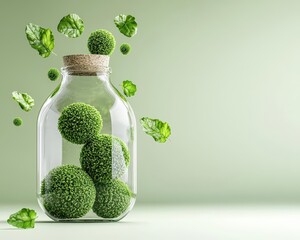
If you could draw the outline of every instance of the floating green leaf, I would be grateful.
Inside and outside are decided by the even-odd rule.
[[[129,80],[125,80],[125,82],[124,80],[122,86],[124,94],[128,97],[134,96],[137,89],[136,85],[134,84],[133,83],[133,82]]]
[[[29,112],[32,108],[34,105],[34,100],[31,96],[26,93],[20,93],[16,91],[15,91],[13,92],[12,93],[13,99],[17,101],[22,110]]]
[[[116,17],[115,16],[114,22],[117,27],[121,33],[128,37],[132,37],[133,36],[137,33],[137,24],[134,17],[130,15],[127,15],[121,14]]]
[[[11,215],[7,221],[7,223],[15,227],[20,228],[26,229],[29,228],[34,228],[35,224],[35,220],[37,217],[37,215],[35,211],[31,209],[25,208],[24,208],[19,211]]]
[[[156,142],[162,143],[166,142],[166,141],[171,134],[171,129],[168,123],[162,121],[158,119],[152,119],[147,117],[143,117],[140,121],[141,124],[145,133],[153,137]]]
[[[32,48],[36,49],[39,53],[39,55],[45,58],[49,56],[51,53],[54,47],[54,37],[51,30],[43,28],[35,24],[29,23],[26,27],[25,31],[28,41]]]
[[[72,38],[76,38],[80,36],[83,33],[84,29],[84,23],[82,19],[76,14],[69,14],[61,19],[57,27],[58,32],[62,33],[63,34],[67,37]]]

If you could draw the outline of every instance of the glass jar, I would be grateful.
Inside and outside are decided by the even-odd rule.
[[[97,55],[72,55],[63,57],[64,63],[62,70],[63,79],[61,83],[45,102],[39,113],[37,129],[37,194],[39,205],[48,216],[56,221],[84,222],[89,221],[118,221],[127,215],[134,205],[137,191],[137,145],[136,120],[131,107],[124,96],[113,86],[109,79],[110,70],[109,65],[109,56]]]

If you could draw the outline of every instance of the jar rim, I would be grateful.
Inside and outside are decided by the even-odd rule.
[[[112,71],[110,67],[91,65],[75,65],[71,66],[67,66],[61,67],[61,70],[62,74],[77,75],[92,75],[105,74],[109,75]]]

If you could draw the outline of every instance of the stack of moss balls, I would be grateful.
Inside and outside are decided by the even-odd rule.
[[[91,209],[100,217],[105,218],[116,218],[126,211],[130,205],[131,193],[128,186],[120,179],[127,170],[130,163],[130,157],[128,149],[125,143],[120,139],[114,136],[106,134],[100,134],[103,124],[102,118],[99,111],[93,106],[81,102],[71,104],[64,108],[58,121],[58,128],[63,138],[74,144],[83,144],[80,156],[80,160],[81,168],[73,165],[66,165],[60,166],[51,170],[42,182],[41,191],[44,207],[50,215],[58,219],[78,218],[83,216],[88,213]]]

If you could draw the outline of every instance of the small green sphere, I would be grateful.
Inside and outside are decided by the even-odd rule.
[[[51,68],[48,72],[48,78],[52,81],[53,81],[57,80],[60,75],[60,74],[59,70],[55,68]]]
[[[23,122],[23,120],[19,117],[18,117],[13,120],[13,124],[16,126],[21,126]]]
[[[85,144],[88,140],[93,138],[98,135],[102,127],[102,119],[100,114],[98,110],[94,107],[90,105],[83,103],[77,102],[79,103],[74,103],[64,108],[58,121],[58,128],[62,136],[67,140],[73,143],[78,144]]]
[[[55,168],[51,170],[42,182],[41,189],[41,194],[44,206],[49,215],[55,218],[60,219],[65,219],[78,218],[83,216],[90,211],[94,203],[96,195],[95,187],[91,178],[81,168],[74,165],[64,165]]]
[[[95,202],[93,206],[93,211],[99,216],[103,218],[115,218],[119,216],[127,210],[130,204],[131,197],[131,193],[127,185],[121,181],[116,179],[104,184],[96,185],[96,198]]]
[[[91,33],[90,37],[88,39],[88,48],[91,54],[110,55],[112,54],[115,48],[116,42],[114,37],[111,32],[108,31],[103,29],[101,29]]]
[[[131,50],[131,46],[129,44],[125,43],[124,43],[120,46],[120,50],[123,55],[127,55],[130,51]]]
[[[80,156],[80,162],[83,169],[88,173],[95,183],[102,183],[110,181],[112,179],[121,177],[125,172],[130,162],[130,157],[128,149],[125,143],[120,139],[114,136],[105,134],[101,134],[91,141],[84,145],[81,151]]]

